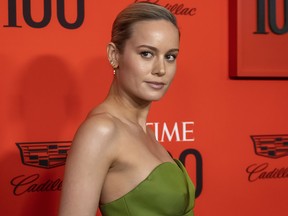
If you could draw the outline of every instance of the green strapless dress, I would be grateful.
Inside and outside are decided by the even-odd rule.
[[[195,195],[195,188],[189,177],[184,165],[178,160],[174,159],[176,164],[169,162],[165,162],[159,165],[150,173],[148,177],[144,180],[135,188],[123,196],[116,200],[106,204],[103,204],[99,206],[102,216],[194,216],[193,212]]]

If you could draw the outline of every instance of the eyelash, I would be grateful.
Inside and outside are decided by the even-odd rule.
[[[150,58],[154,56],[154,54],[152,52],[148,51],[143,51],[139,53],[141,54],[140,55],[145,58]],[[152,55],[149,57],[147,57],[147,53],[148,54]]]
[[[148,58],[149,59],[153,57],[154,55],[155,54],[150,51],[142,51],[141,53],[140,51],[140,55],[144,58]],[[172,62],[176,60],[177,56],[178,55],[172,54],[167,54],[166,56],[165,54],[165,59],[166,57],[167,61]],[[149,54],[152,56],[147,57],[147,54]],[[170,57],[174,58],[171,60],[169,60]]]
[[[172,62],[176,60],[177,59],[177,55],[173,54],[169,54],[165,56],[167,60]],[[169,60],[169,57],[173,57],[173,60]]]

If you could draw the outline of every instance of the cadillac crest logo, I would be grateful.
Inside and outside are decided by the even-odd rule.
[[[288,156],[288,135],[252,135],[251,138],[253,140],[255,152],[258,155],[262,156],[276,159],[281,157]]]
[[[71,145],[71,141],[62,141],[58,142],[34,142],[16,143],[17,147],[19,148],[22,162],[25,165],[41,168],[44,168],[48,169],[64,165],[67,157],[68,150],[69,150]]]

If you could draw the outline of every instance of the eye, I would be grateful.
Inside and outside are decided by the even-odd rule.
[[[176,54],[167,54],[166,57],[167,61],[172,62],[176,60],[177,56]]]
[[[149,59],[153,57],[153,53],[149,51],[142,51],[141,53],[140,51],[140,55],[144,58],[145,58]]]

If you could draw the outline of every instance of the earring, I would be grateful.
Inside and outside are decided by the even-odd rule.
[[[116,69],[116,67],[114,62],[112,58],[110,61],[110,63],[113,69],[113,73],[115,76],[116,73],[115,67]]]
[[[110,63],[113,68],[115,68],[115,64],[113,60],[110,60]]]

